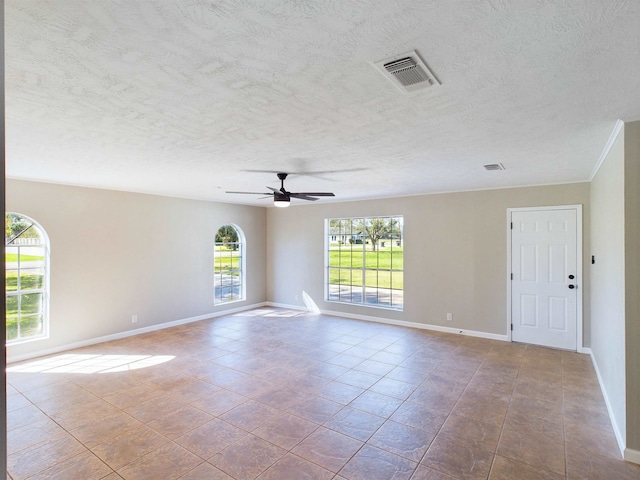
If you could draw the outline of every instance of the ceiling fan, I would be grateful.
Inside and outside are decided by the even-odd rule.
[[[272,187],[265,187],[271,190],[271,192],[263,193],[265,192],[249,192],[227,191],[224,193],[238,194],[264,195],[268,197],[273,197],[275,207],[288,207],[290,203],[290,199],[294,198],[311,201],[315,201],[319,199],[314,197],[331,197],[335,196],[334,193],[326,192],[289,192],[284,187],[284,181],[288,175],[287,173],[277,173],[277,177],[281,182],[281,188],[277,189]]]

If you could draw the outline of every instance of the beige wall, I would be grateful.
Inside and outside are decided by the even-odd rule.
[[[636,451],[635,461],[640,463],[640,140],[640,121],[625,124],[624,134],[625,144],[625,184],[624,188],[625,196],[625,290],[626,294],[625,311],[626,375],[626,395],[627,411],[626,426],[627,438],[626,447]]]
[[[624,131],[621,131],[591,184],[591,254],[595,256],[596,263],[590,266],[591,276],[591,347],[613,415],[614,425],[623,440],[625,436],[625,329],[624,320],[625,290],[624,277],[625,273],[624,236]]]
[[[51,267],[50,338],[8,347],[7,352],[9,357],[50,349],[94,338],[212,313],[230,308],[260,303],[266,300],[265,274],[266,208],[244,206],[14,180],[7,180],[7,211],[24,214],[39,222],[49,236],[51,249]],[[226,223],[236,224],[243,230],[247,240],[247,301],[213,307],[213,244],[216,230]],[[138,314],[138,323],[131,324],[132,314]]]
[[[306,291],[322,310],[464,329],[499,335],[507,335],[506,291],[507,285],[507,208],[518,207],[583,204],[584,232],[589,230],[589,183],[508,189],[395,198],[357,202],[327,203],[268,210],[267,297],[273,302],[290,305],[303,305],[302,293]],[[404,215],[405,279],[405,303],[403,312],[324,302],[324,222],[326,218],[358,216],[379,216],[392,214]],[[584,293],[585,332],[589,331],[588,291],[589,287],[588,270],[585,264]],[[446,321],[446,312],[453,313],[453,322]],[[585,235],[585,252],[589,252],[588,235]]]

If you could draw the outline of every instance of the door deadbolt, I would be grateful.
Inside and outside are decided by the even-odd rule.
[[[573,279],[576,277],[572,274],[568,276],[569,279]]]

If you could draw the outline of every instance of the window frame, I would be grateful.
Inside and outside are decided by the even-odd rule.
[[[246,301],[246,240],[243,230],[235,224],[227,223],[222,225],[215,231],[214,238],[213,287],[213,303],[215,307],[243,301]],[[238,294],[234,296],[233,292],[234,282],[217,284],[217,279],[216,265],[218,257],[218,245],[230,245],[232,244],[237,245],[237,249],[239,259],[237,268],[239,280],[238,284]],[[229,226],[235,229],[238,238],[237,242],[216,242],[215,238],[221,229]],[[230,287],[232,292],[232,297],[225,300],[225,295],[218,295],[218,285],[222,291],[226,287]],[[220,276],[224,275],[221,270]],[[231,250],[231,252],[235,252],[236,250]],[[229,258],[233,258],[232,254]]]
[[[340,217],[325,219],[324,240],[324,298],[326,302],[361,306],[397,311],[404,311],[404,215],[392,215]],[[370,221],[379,219],[396,221],[397,229],[378,239],[375,253],[367,249],[368,236],[364,232],[364,226]],[[389,268],[380,268],[380,248],[385,248],[381,243],[389,241]],[[349,257],[351,266],[342,266],[342,245],[349,243]],[[357,245],[362,245],[360,267],[354,267],[354,248]],[[332,230],[333,222],[349,222],[350,231],[342,230],[342,225],[338,231]],[[388,272],[389,287],[380,286],[380,272]],[[402,255],[400,262],[402,267],[398,269],[394,260],[394,242],[396,242],[396,251]],[[367,254],[376,256],[376,268],[367,265]],[[336,266],[334,257],[332,266],[331,252],[336,252],[336,243],[339,258]],[[363,222],[361,231],[353,230],[354,223],[359,221]],[[393,288],[394,280],[401,279],[402,288]],[[332,283],[332,275],[337,274],[331,270],[337,270],[338,282]],[[375,286],[367,285],[373,275],[375,278]],[[342,283],[343,273],[349,278],[348,283]],[[360,280],[360,286],[352,283],[356,271],[355,278]],[[343,285],[348,287],[349,292],[342,295]],[[383,300],[388,295],[388,301]]]
[[[39,231],[41,243],[20,245],[21,244],[8,244],[5,236],[5,255],[8,253],[8,248],[17,248],[17,266],[8,270],[7,263],[5,256],[5,278],[9,271],[15,271],[17,275],[16,290],[12,291],[7,290],[8,283],[5,287],[5,298],[14,297],[18,297],[17,322],[17,330],[18,334],[17,338],[9,340],[7,334],[6,346],[11,346],[41,340],[48,339],[50,334],[50,241],[45,229],[34,219],[26,215],[16,212],[5,212],[5,222],[8,215],[15,215],[20,217],[32,224],[29,228],[35,228]],[[26,256],[29,254],[22,254],[20,250],[24,247],[30,248],[35,246],[43,248],[43,259],[42,264],[43,274],[42,284],[40,288],[27,290],[20,289],[22,277],[21,272],[29,268],[22,268],[21,254]],[[42,315],[42,332],[41,334],[24,337],[20,334],[21,330],[21,321],[23,317],[37,316]],[[41,310],[39,313],[31,315],[23,315],[21,305],[22,301],[22,297],[31,294],[42,294]],[[7,316],[5,311],[5,329],[8,327],[6,322]]]

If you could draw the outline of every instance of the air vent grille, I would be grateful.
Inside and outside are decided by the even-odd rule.
[[[415,90],[422,89],[434,85],[439,85],[440,83],[419,56],[415,50],[392,58],[381,61],[375,63],[375,66],[395,85],[404,92],[411,92]]]
[[[396,78],[402,86],[407,86],[414,85],[421,82],[429,81],[429,77],[425,74],[423,70],[418,67],[416,62],[411,57],[407,57],[396,61],[384,64],[384,68]]]
[[[484,165],[484,168],[489,171],[505,170],[505,169],[504,165],[500,163],[495,163],[497,164],[490,164]]]

